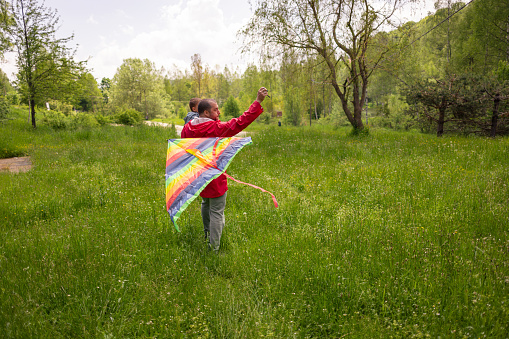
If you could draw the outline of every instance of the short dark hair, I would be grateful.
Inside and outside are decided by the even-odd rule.
[[[212,107],[212,103],[216,103],[214,99],[202,99],[198,105],[198,112],[200,115],[204,113],[206,111],[210,111]]]
[[[201,99],[199,98],[192,98],[189,102],[189,106],[191,111],[193,111],[193,107],[196,107],[199,103]]]

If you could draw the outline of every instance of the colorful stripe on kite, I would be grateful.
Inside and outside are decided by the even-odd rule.
[[[232,138],[202,138],[168,139],[168,146],[166,164],[166,208],[177,230],[179,230],[176,222],[180,215],[187,207],[213,179],[218,177],[225,172],[233,158],[243,147],[252,143],[251,137],[243,138],[230,137]]]

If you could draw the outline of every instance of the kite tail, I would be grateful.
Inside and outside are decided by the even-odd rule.
[[[270,192],[262,188],[252,184],[243,182],[236,179],[231,176],[225,172],[224,173],[229,179],[233,180],[238,183],[244,184],[260,190],[263,192],[269,193],[271,196],[273,201],[276,208],[278,208],[278,203],[274,195]]]

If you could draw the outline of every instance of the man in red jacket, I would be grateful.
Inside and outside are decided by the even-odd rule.
[[[204,99],[199,102],[198,109],[199,117],[195,118],[185,125],[181,133],[181,138],[223,137],[232,137],[244,129],[254,121],[263,111],[261,103],[267,95],[267,89],[263,87],[258,90],[256,99],[246,112],[245,112],[238,118],[234,118],[226,122],[221,122],[219,119],[220,112],[216,101],[212,99]],[[210,182],[207,186],[200,194],[202,198],[201,213],[204,226],[205,236],[209,238],[209,248],[217,252],[219,250],[222,231],[225,223],[224,212],[226,203],[227,181],[227,177],[223,174]]]

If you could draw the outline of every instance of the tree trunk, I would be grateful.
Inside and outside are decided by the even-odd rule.
[[[497,126],[498,122],[498,113],[500,101],[500,96],[498,92],[495,96],[494,101],[494,105],[492,117],[491,130],[490,136],[494,138],[496,135]]]
[[[310,127],[312,124],[312,103],[310,99],[309,117],[310,121]]]
[[[34,100],[35,94],[35,88],[33,83],[32,80],[31,74],[29,74],[27,83],[28,87],[29,103],[31,116],[31,120],[32,126],[35,130],[36,126],[36,122],[35,115],[36,114],[35,109],[35,98]]]
[[[30,100],[30,104],[31,118],[32,126],[35,130],[36,127],[35,112],[35,100],[31,99]]]
[[[331,115],[332,111],[332,87],[329,87],[329,112],[328,110],[329,117]]]
[[[439,110],[439,118],[437,124],[437,137],[441,137],[443,135],[444,129],[445,111],[446,108],[444,107],[440,107]]]

